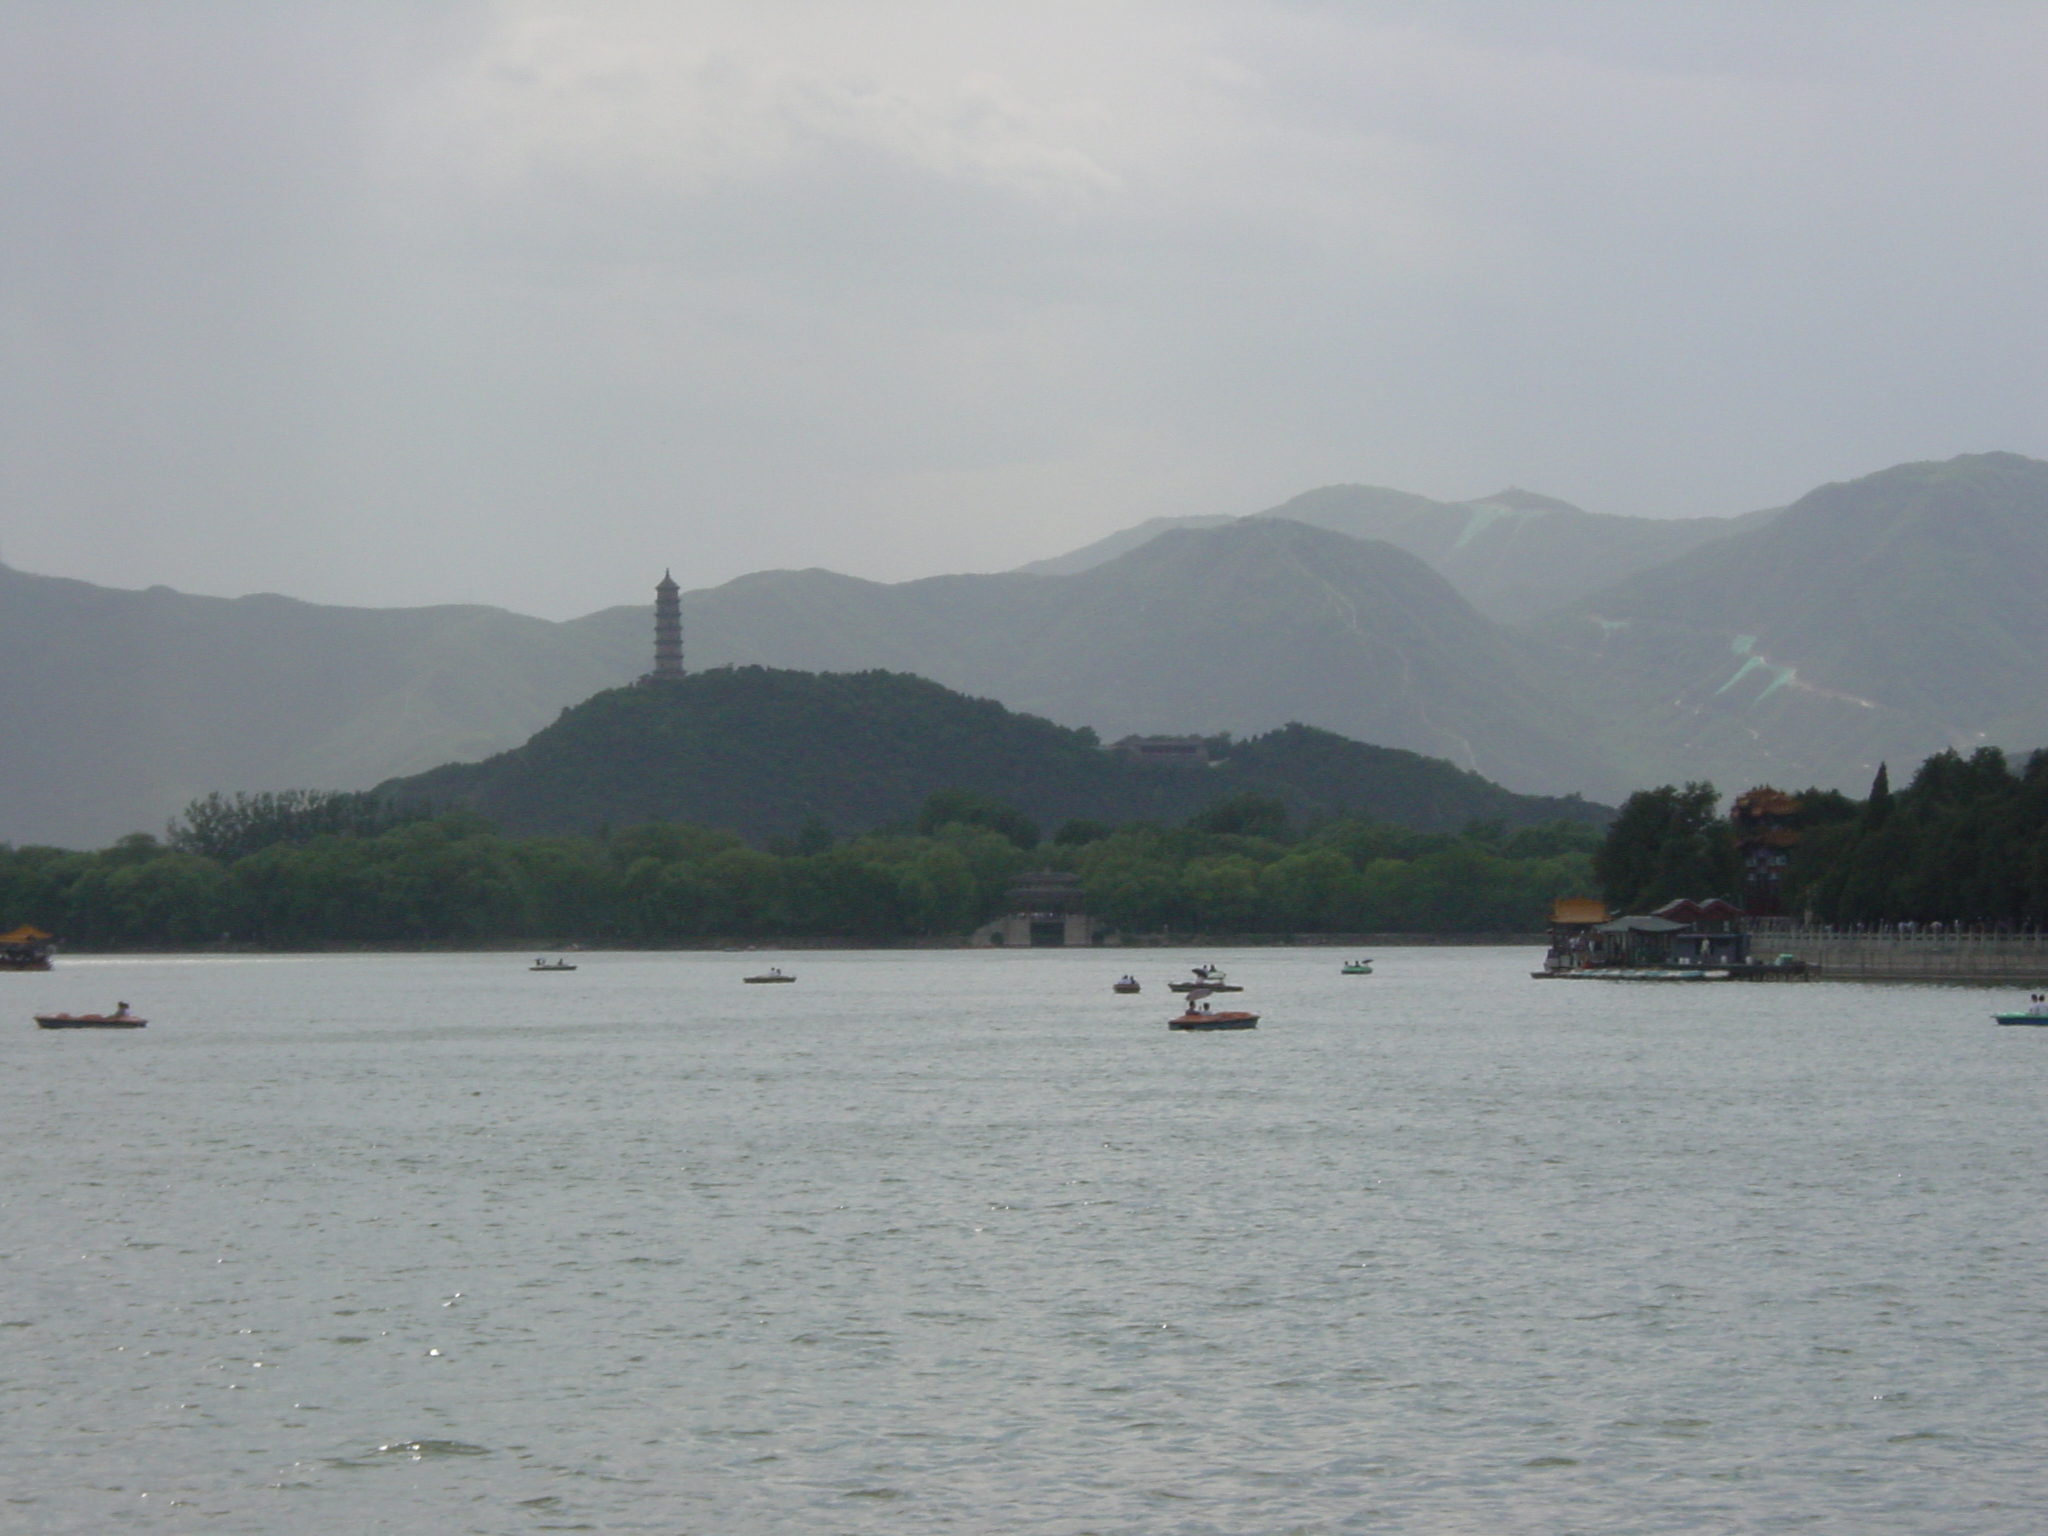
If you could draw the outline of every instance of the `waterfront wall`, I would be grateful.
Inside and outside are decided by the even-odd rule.
[[[1550,940],[1543,932],[1488,932],[1448,933],[1388,932],[1368,933],[1212,934],[1176,933],[1120,933],[1106,942],[1123,947],[1213,947],[1217,948],[1312,947],[1358,950],[1404,947],[1528,947],[1542,954]]]
[[[1752,919],[1748,924],[1754,958],[1767,962],[1787,953],[1802,961],[1823,979],[1943,981],[2048,989],[2048,934],[1946,929],[1856,931],[1775,919]]]
[[[552,957],[587,952],[712,952],[745,953],[800,950],[948,950],[978,947],[974,934],[871,937],[823,936],[705,937],[657,942],[608,938],[575,939],[558,933],[539,938],[348,942],[269,946],[235,940],[182,946],[97,944],[70,944],[56,956],[59,964],[65,955],[235,955],[395,953],[502,953]],[[1544,933],[1443,933],[1385,932],[1337,934],[1217,934],[1175,933],[1105,934],[1099,947],[1222,949],[1226,948],[1295,947],[1331,948],[1369,952],[1376,948],[1506,946],[1532,949],[1532,964],[1538,962],[1549,941]],[[1070,938],[1071,947],[1092,947],[1087,936]]]

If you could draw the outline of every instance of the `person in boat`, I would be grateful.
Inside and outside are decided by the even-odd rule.
[[[125,1001],[120,1001],[110,1017],[117,1018],[126,1018],[130,1016],[129,1004]]]
[[[2030,995],[2030,1005],[2028,1011],[2029,1016],[2048,1016],[2048,994],[2037,994]]]

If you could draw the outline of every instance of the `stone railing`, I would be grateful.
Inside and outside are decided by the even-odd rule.
[[[2002,930],[1972,925],[1909,925],[1861,930],[1839,926],[1803,924],[1788,918],[1747,920],[1753,957],[1764,962],[1789,953],[1823,977],[1858,980],[1920,980],[2022,985],[2048,989],[2048,932]]]

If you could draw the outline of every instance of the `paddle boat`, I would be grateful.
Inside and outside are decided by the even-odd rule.
[[[2000,1025],[2043,1026],[2048,1028],[2048,994],[2037,994],[2030,995],[2028,1009],[2023,1012],[1994,1014],[1994,1019]]]
[[[1372,975],[1372,963],[1370,959],[1347,961],[1341,968],[1341,973],[1345,975]]]
[[[146,1026],[147,1020],[132,1013],[127,1003],[122,1000],[112,1014],[89,1014],[75,1015],[68,1013],[38,1014],[34,1016],[36,1024],[45,1029],[106,1028],[140,1028]]]
[[[793,974],[784,973],[777,967],[771,967],[766,973],[746,976],[743,981],[747,984],[793,983],[796,979]]]
[[[1168,1022],[1168,1030],[1239,1030],[1257,1028],[1260,1015],[1242,1011],[1212,1011],[1204,999],[1209,995],[1206,989],[1199,988],[1189,994],[1187,1009],[1184,1013]]]
[[[1194,980],[1169,982],[1169,989],[1177,993],[1192,994],[1198,991],[1209,993],[1242,992],[1244,987],[1228,983],[1225,973],[1221,968],[1209,965],[1201,965],[1193,968]]]
[[[1141,992],[1141,985],[1134,977],[1127,974],[1112,985],[1112,992],[1120,994],[1136,994]]]

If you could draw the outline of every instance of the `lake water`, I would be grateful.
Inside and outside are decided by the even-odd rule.
[[[1340,977],[1335,951],[584,955],[575,974],[529,975],[522,956],[62,959],[53,973],[0,978],[0,1528],[10,1532],[1306,1533],[2021,1532],[2048,1511],[2048,1032],[1992,1025],[2014,994],[1899,986],[1534,983],[1529,949],[1393,949],[1370,978]],[[1226,962],[1266,1021],[1249,1034],[1170,1035],[1164,980],[1202,958]],[[41,1032],[31,1012],[104,1009],[124,997],[153,1020],[141,1032]],[[773,960],[800,975],[794,987],[743,987],[740,976]],[[1127,966],[1147,992],[1108,993]]]

